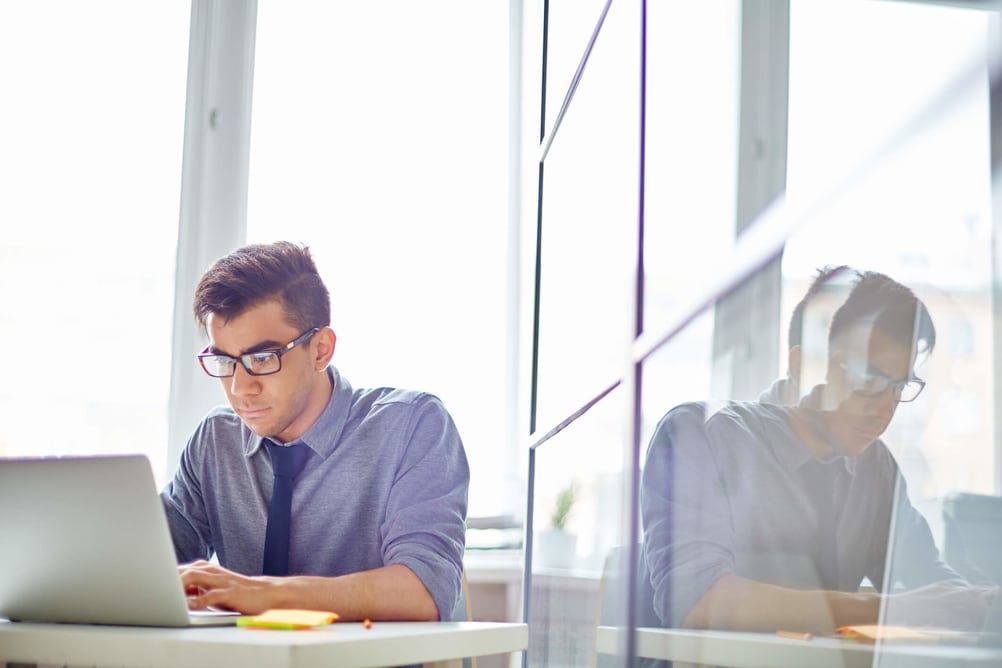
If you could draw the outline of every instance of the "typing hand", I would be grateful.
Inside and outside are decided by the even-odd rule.
[[[202,560],[178,566],[188,603],[189,609],[196,610],[215,608],[234,610],[244,614],[258,614],[274,607],[279,583],[276,578],[260,576],[256,577],[245,576]]]

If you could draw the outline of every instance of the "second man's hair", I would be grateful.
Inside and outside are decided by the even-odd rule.
[[[936,333],[932,319],[925,305],[909,288],[878,272],[867,271],[858,274],[858,278],[847,299],[834,314],[829,332],[829,355],[842,337],[855,325],[867,323],[916,353],[931,353],[936,343]]]

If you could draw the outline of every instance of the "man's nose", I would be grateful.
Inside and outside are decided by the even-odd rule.
[[[231,384],[230,393],[236,396],[242,396],[256,393],[260,384],[257,378],[249,373],[239,362],[234,365],[234,372],[231,378]]]
[[[875,412],[884,417],[889,421],[893,415],[897,407],[900,394],[893,386],[887,388],[884,392],[877,396],[873,397]]]

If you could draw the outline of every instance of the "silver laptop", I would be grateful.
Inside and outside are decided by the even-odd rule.
[[[161,500],[158,495],[148,459],[141,455],[19,459],[0,459],[0,617],[23,621],[182,627],[196,625],[234,624],[235,613],[207,614],[189,613]]]

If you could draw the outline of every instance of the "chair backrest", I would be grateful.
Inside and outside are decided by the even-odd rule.
[[[945,498],[943,502],[944,535],[943,548],[943,557],[950,566],[968,580],[980,584],[1002,584],[1002,513],[1002,497],[968,493],[956,493]]]
[[[641,627],[660,627],[661,623],[656,614],[653,605],[654,594],[641,543],[636,545],[636,561],[631,561],[629,545],[612,547],[606,556],[603,567],[596,608],[596,626],[624,626],[627,621],[627,605],[632,603],[636,610],[636,626]],[[618,664],[622,657],[612,657],[599,654],[596,649],[593,653],[592,668],[604,668]],[[630,570],[635,573],[636,585],[632,596],[627,598]],[[638,660],[636,666],[648,666],[647,660]],[[664,664],[653,663],[659,666]]]
[[[637,616],[636,622],[638,626],[660,626],[661,624],[654,610],[653,603],[654,594],[643,552],[643,544],[636,544],[636,562],[630,563],[630,546],[618,546],[611,549],[605,559],[599,595],[597,620],[600,625],[622,625],[627,618],[626,611],[627,598],[625,594],[631,567],[636,576],[636,588],[629,600],[636,606]]]
[[[462,601],[465,611],[465,618],[468,622],[473,620],[472,607],[469,590],[469,587],[467,575],[464,568],[462,575]]]

